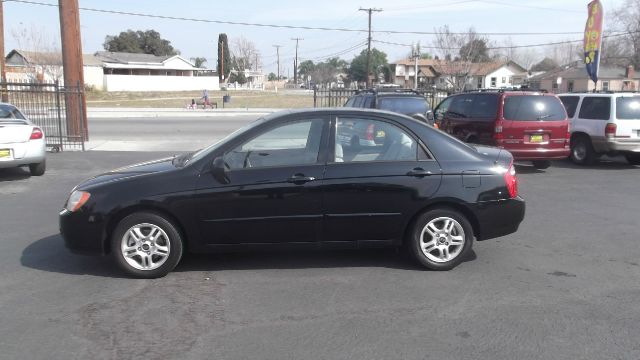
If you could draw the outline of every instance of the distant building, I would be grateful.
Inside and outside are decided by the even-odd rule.
[[[85,86],[99,90],[112,91],[156,91],[207,90],[219,90],[219,81],[216,71],[194,67],[192,63],[178,55],[170,56],[158,56],[146,54],[109,52],[101,51],[92,55],[88,54],[83,55]],[[33,52],[20,50],[13,50],[6,56],[7,77],[8,81],[26,81],[49,82],[58,81],[63,85],[63,75],[62,58],[60,53]]]
[[[584,63],[580,62],[574,62],[558,68],[532,77],[528,80],[530,88],[539,90],[543,89],[553,93],[576,92],[584,92],[593,91],[595,87],[594,82],[589,78]],[[636,74],[635,70],[633,66],[625,67],[606,65],[601,65],[599,71],[599,79],[596,90],[601,91],[636,91],[640,89],[640,75]]]
[[[497,61],[478,63],[473,63],[458,61],[451,61],[428,59],[419,59],[418,64],[418,87],[425,88],[434,87],[439,89],[462,88],[466,89],[483,88],[495,88],[493,89],[516,87],[523,84],[527,74],[527,70],[512,61]],[[392,64],[395,68],[392,77],[392,82],[406,88],[413,88],[415,80],[415,60],[405,59]]]

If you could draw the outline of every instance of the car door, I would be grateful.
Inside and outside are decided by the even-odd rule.
[[[591,138],[592,144],[596,152],[603,152],[608,150],[606,143],[605,129],[611,118],[612,110],[612,102],[610,96],[584,96],[581,101],[576,122],[580,123],[581,127]]]
[[[334,147],[334,155],[330,156],[326,168],[323,188],[324,220],[323,241],[327,244],[351,244],[355,247],[356,241],[379,243],[397,241],[401,239],[406,225],[411,215],[416,212],[437,189],[441,179],[440,167],[418,139],[406,129],[393,121],[371,115],[339,116],[332,123],[332,135],[329,140]],[[335,135],[344,132],[341,127],[373,129],[375,141],[347,143],[342,141]]]
[[[471,95],[473,99],[467,119],[468,123],[468,134],[465,141],[484,145],[495,145],[494,133],[495,131],[495,125],[498,115],[498,105],[499,95],[490,93],[486,94],[479,93]]]
[[[463,141],[466,141],[471,133],[471,129],[470,128],[473,124],[469,117],[473,100],[473,96],[469,94],[460,95],[454,96],[451,104],[445,115],[445,122],[447,123],[446,130],[448,133]]]
[[[290,242],[307,243],[317,241],[322,219],[320,190],[325,162],[321,157],[322,142],[326,139],[329,123],[328,117],[316,116],[309,118],[293,118],[275,125],[256,129],[246,140],[229,145],[222,156],[225,164],[226,183],[222,183],[210,174],[204,173],[199,182],[197,196],[199,200],[198,213],[202,237],[209,245],[232,244],[264,244]]]

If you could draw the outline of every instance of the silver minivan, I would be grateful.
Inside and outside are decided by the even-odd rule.
[[[599,155],[624,155],[630,164],[640,165],[640,93],[628,92],[612,92],[608,93],[570,93],[558,95],[565,107],[570,121],[571,138],[570,142],[571,152],[570,157],[573,162],[584,165],[592,163]]]

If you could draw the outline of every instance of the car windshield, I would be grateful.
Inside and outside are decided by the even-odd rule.
[[[553,96],[527,95],[520,95],[516,96],[510,96],[506,97],[504,105],[504,119],[516,121],[560,121],[566,119],[566,111],[559,99]]]
[[[619,119],[640,119],[640,96],[635,96],[633,97],[618,97],[616,100],[616,117]]]
[[[9,105],[0,104],[0,122],[7,123],[5,122],[18,123],[26,123],[24,116],[14,107]]]
[[[195,152],[185,154],[175,159],[182,160],[178,162],[180,162],[184,165],[195,162],[202,158],[212,151],[216,149],[221,145],[225,143],[230,139],[234,137],[238,134],[248,130],[263,123],[267,119],[263,117],[256,120],[234,131],[228,135],[209,146],[205,148],[199,150]]]
[[[425,114],[429,109],[426,100],[422,98],[414,97],[383,97],[378,99],[379,105],[379,109],[405,114]]]

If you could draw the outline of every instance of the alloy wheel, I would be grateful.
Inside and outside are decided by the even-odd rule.
[[[422,230],[420,237],[420,249],[425,256],[430,260],[437,263],[444,263],[455,259],[463,250],[465,243],[465,234],[462,225],[454,219],[449,217],[438,217],[427,223]]]
[[[163,229],[156,225],[148,223],[142,223],[133,226],[126,231],[121,240],[121,250],[123,257],[128,264],[135,269],[140,270],[153,270],[158,268],[164,264],[169,257],[170,251],[170,241],[169,237]]]

